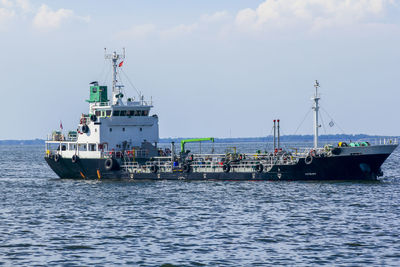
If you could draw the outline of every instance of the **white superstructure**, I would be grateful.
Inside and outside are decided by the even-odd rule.
[[[59,132],[54,132],[47,142],[49,145],[54,144],[58,144],[62,156],[68,157],[75,154],[87,158],[94,158],[101,157],[105,151],[127,151],[127,150],[139,152],[144,156],[150,156],[156,152],[159,139],[158,116],[154,114],[150,114],[152,107],[152,101],[146,101],[142,95],[137,96],[139,99],[124,97],[121,89],[124,86],[117,80],[118,74],[118,69],[123,65],[122,61],[125,57],[125,49],[121,55],[114,52],[111,54],[105,54],[105,58],[111,60],[112,70],[112,88],[111,99],[108,99],[107,86],[98,85],[98,82],[92,82],[90,88],[89,110],[88,114],[82,114],[78,126],[77,131],[70,131],[67,136]]]

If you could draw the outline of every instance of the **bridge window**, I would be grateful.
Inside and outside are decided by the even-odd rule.
[[[148,116],[149,114],[149,110],[114,110],[113,112],[113,116],[130,116]]]
[[[102,116],[101,115],[101,111],[95,111],[95,115],[98,117]]]
[[[108,117],[111,116],[111,110],[107,110],[106,113],[107,118]]]

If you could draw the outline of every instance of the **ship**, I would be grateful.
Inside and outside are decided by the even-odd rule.
[[[125,48],[122,53],[113,52],[108,55],[105,49],[105,59],[111,63],[112,73],[112,91],[109,100],[108,87],[95,81],[89,84],[89,112],[81,116],[76,130],[65,133],[59,130],[53,131],[47,138],[45,145],[45,160],[58,177],[70,179],[126,179],[138,181],[149,180],[210,180],[249,181],[344,180],[375,180],[383,175],[381,167],[385,161],[398,146],[398,139],[385,139],[375,143],[365,141],[319,145],[319,106],[320,95],[318,91],[319,83],[315,82],[315,93],[312,98],[314,138],[312,147],[291,151],[283,150],[280,144],[279,120],[274,120],[274,145],[271,151],[252,153],[247,151],[228,150],[224,153],[193,153],[185,149],[185,144],[191,142],[214,141],[213,137],[182,140],[180,151],[174,141],[165,149],[159,148],[159,135],[158,116],[152,113],[153,101],[146,100],[140,92],[137,97],[128,98],[122,93],[123,84],[117,80],[119,70],[125,58]]]

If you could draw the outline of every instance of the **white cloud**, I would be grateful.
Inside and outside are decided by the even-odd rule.
[[[16,0],[16,6],[22,9],[23,12],[31,12],[33,9],[29,0]]]
[[[20,22],[26,23],[32,21],[34,28],[42,30],[52,30],[60,27],[63,23],[67,21],[76,20],[88,22],[90,19],[90,17],[84,17],[76,15],[73,10],[61,8],[55,11],[45,4],[41,4],[39,8],[32,4],[30,0],[0,0],[0,28],[4,28],[7,23],[13,19],[17,21],[15,18],[17,18],[19,23]]]
[[[61,8],[55,11],[54,12],[51,8],[44,4],[42,4],[35,16],[33,20],[33,24],[35,28],[42,30],[50,30],[55,29],[60,27],[63,22],[70,20],[77,20],[88,21],[91,19],[88,17],[82,17],[75,15],[74,11],[67,9]]]
[[[168,39],[177,38],[186,35],[191,35],[195,34],[200,35],[205,38],[209,37],[216,38],[226,38],[230,36],[239,36],[243,33],[251,33],[262,37],[267,35],[259,35],[266,32],[271,34],[300,33],[298,34],[312,33],[328,29],[373,29],[389,27],[384,21],[390,8],[396,6],[395,0],[265,0],[257,8],[246,8],[238,11],[235,15],[231,15],[226,11],[220,11],[210,14],[203,14],[191,23],[180,24],[169,28],[163,28],[159,25],[147,24],[134,26],[130,29],[119,33],[118,36],[141,38],[146,38],[150,35]]]
[[[153,24],[143,24],[141,25],[135,25],[133,26],[129,29],[122,31],[117,34],[118,37],[123,38],[142,39],[144,39],[153,34],[156,33],[157,29],[155,25]]]
[[[210,15],[209,14],[205,14],[201,16],[201,20],[205,22],[216,22],[223,21],[229,18],[230,17],[227,11],[220,11]]]
[[[255,9],[247,8],[239,11],[235,19],[236,25],[242,30],[253,30],[257,31],[272,28],[292,27],[305,26],[311,30],[317,30],[328,27],[340,25],[348,25],[362,23],[374,22],[378,19],[382,18],[387,10],[394,4],[394,0],[266,0]]]
[[[163,31],[161,32],[161,36],[167,38],[171,38],[176,37],[181,35],[185,35],[193,33],[195,30],[199,28],[198,22],[193,24],[188,24],[190,25],[182,24],[179,25]]]
[[[153,24],[149,24],[135,25],[128,29],[118,32],[116,36],[120,38],[126,38],[145,39],[151,36],[155,36],[167,39],[177,38],[186,35],[202,32],[215,31],[220,32],[221,30],[221,23],[225,23],[232,24],[232,18],[227,11],[221,11],[211,14],[205,14],[201,16],[194,22],[190,24],[181,24],[168,28],[164,28],[157,26]],[[222,27],[224,31],[226,27]]]
[[[4,8],[0,8],[0,29],[5,29],[8,22],[13,19],[16,15],[14,11]]]
[[[9,8],[13,6],[15,4],[10,0],[1,0],[0,3],[3,7],[5,7]]]
[[[28,12],[32,11],[32,7],[29,0],[1,0],[0,3],[3,7],[5,7],[9,9],[13,9],[15,11],[16,8],[20,9],[24,12]]]

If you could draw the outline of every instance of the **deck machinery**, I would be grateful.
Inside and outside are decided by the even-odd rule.
[[[152,101],[147,101],[140,92],[137,98],[126,98],[123,93],[123,85],[117,81],[118,72],[125,57],[125,51],[121,54],[114,52],[110,54],[105,53],[105,58],[110,60],[112,68],[112,91],[110,100],[107,86],[94,82],[90,83],[89,112],[81,115],[77,129],[64,134],[60,131],[54,131],[47,139],[45,160],[54,172],[61,178],[84,179],[122,179],[145,180],[354,180],[375,179],[382,175],[381,166],[398,145],[397,139],[386,139],[376,144],[365,142],[354,142],[348,145],[342,142],[335,146],[327,145],[320,147],[318,141],[319,82],[315,83],[315,93],[313,97],[314,125],[314,147],[300,150],[293,153],[279,149],[266,153],[239,153],[235,151],[224,153],[196,154],[185,150],[185,143],[195,141],[210,141],[214,142],[214,138],[182,140],[180,153],[177,153],[173,142],[170,149],[161,150],[158,146],[159,139],[158,116],[151,113]]]

